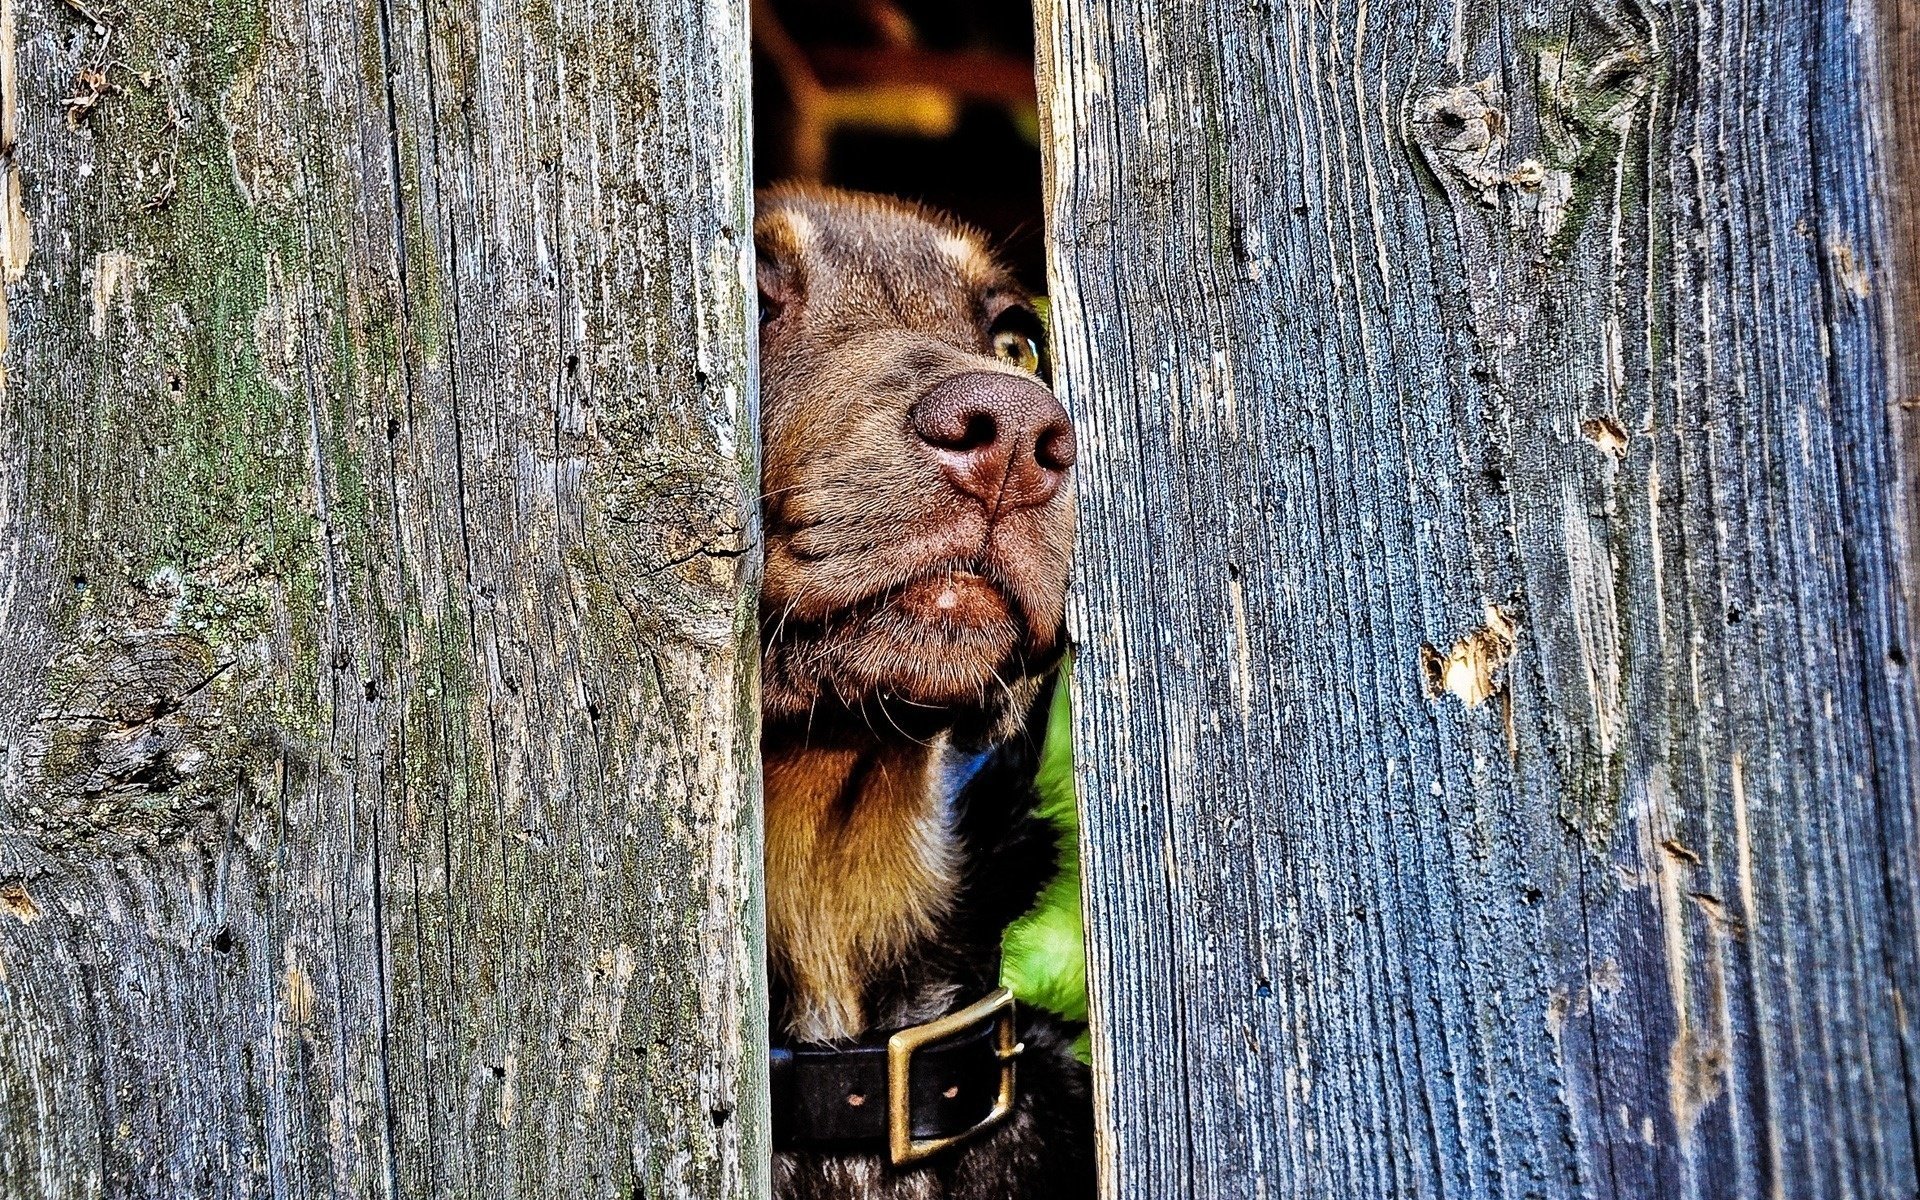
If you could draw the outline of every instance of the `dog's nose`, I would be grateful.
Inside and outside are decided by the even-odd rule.
[[[932,389],[910,409],[911,425],[956,488],[998,510],[1042,506],[1056,495],[1078,453],[1073,428],[1065,410],[1052,392],[1032,380],[996,372],[973,372],[952,377]]]

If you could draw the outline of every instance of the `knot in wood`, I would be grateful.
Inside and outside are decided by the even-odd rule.
[[[1496,94],[1490,78],[1469,87],[1453,87],[1430,92],[1415,104],[1414,124],[1422,140],[1435,149],[1462,154],[1484,156],[1505,142],[1506,119],[1503,111],[1494,104]]]

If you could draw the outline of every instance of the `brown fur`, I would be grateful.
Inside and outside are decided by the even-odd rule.
[[[770,719],[799,718],[821,701],[856,702],[882,694],[908,704],[984,704],[1021,658],[1054,651],[1073,546],[1073,505],[1067,490],[1042,507],[993,515],[947,486],[937,464],[904,446],[908,409],[936,382],[965,372],[1020,372],[993,357],[988,332],[994,321],[1028,299],[987,253],[976,234],[937,215],[898,202],[820,189],[777,189],[764,195],[757,225],[762,295],[775,314],[762,329],[763,463],[767,559],[763,609],[774,621],[763,678],[763,707]],[[943,630],[898,610],[903,588],[945,563],[970,563],[991,571],[1012,601],[1003,617],[968,631]]]
[[[955,890],[955,865],[934,775],[938,756],[932,749],[911,744],[868,746],[845,744],[780,748],[766,758],[767,825],[768,933],[778,970],[792,990],[790,1035],[801,1041],[820,1042],[857,1037],[865,1028],[863,990],[867,980],[921,940],[935,936]]]
[[[769,934],[775,969],[795,989],[798,1038],[855,1037],[865,1026],[859,990],[914,938],[930,934],[954,885],[930,778],[940,765],[944,739],[880,738],[843,730],[815,744],[803,732],[821,702],[856,706],[878,699],[873,719],[893,719],[885,704],[986,706],[996,691],[1010,693],[1021,657],[1052,652],[1060,622],[1074,530],[1069,494],[1033,510],[994,514],[945,485],[937,463],[913,451],[906,425],[909,407],[940,380],[969,371],[1018,372],[992,356],[988,331],[995,319],[1027,299],[970,230],[917,207],[877,197],[809,188],[765,193],[756,225],[763,299],[771,311],[762,334],[763,452],[768,557],[762,610],[770,616],[762,706],[773,731],[766,741]],[[988,567],[1012,601],[976,629],[942,630],[891,602],[916,579],[954,562]],[[847,779],[861,771],[857,794],[846,794]]]
[[[892,200],[805,187],[763,192],[755,231],[760,254],[763,472],[766,576],[762,602],[767,917],[777,1039],[808,1043],[865,1037],[933,1017],[984,994],[998,972],[999,907],[1044,882],[1044,870],[1020,867],[1021,880],[983,908],[976,894],[996,860],[991,847],[1020,821],[1019,854],[1050,854],[1051,837],[1015,805],[965,832],[940,777],[961,743],[969,752],[1004,740],[1029,712],[1057,655],[1074,534],[1071,490],[1025,506],[984,502],[958,491],[913,432],[910,409],[942,382],[979,371],[1033,377],[994,356],[993,334],[1011,321],[1035,322],[1024,294],[973,233],[934,213]],[[1065,1036],[1036,1016],[1023,1029],[1036,1082],[1011,1121],[935,1167],[897,1172],[866,1155],[778,1155],[775,1192],[780,1198],[1026,1197],[1026,1179],[1055,1200],[1075,1196],[1085,1154],[1084,1074],[1065,1052]],[[1046,1151],[1050,1131],[1063,1149]]]

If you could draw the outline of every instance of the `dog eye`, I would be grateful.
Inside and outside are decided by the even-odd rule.
[[[993,350],[997,357],[1028,372],[1037,373],[1039,368],[1039,348],[1034,338],[1017,330],[1002,330],[993,334]]]

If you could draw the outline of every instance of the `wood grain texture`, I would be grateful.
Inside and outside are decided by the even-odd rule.
[[[755,647],[755,382],[752,376],[745,5],[727,0],[444,3],[440,0],[185,0],[157,5],[0,0],[0,216],[6,343],[0,453],[0,1195],[26,1200],[84,1197],[752,1196],[767,1189]]]
[[[1109,1197],[1896,1197],[1916,1194],[1916,724],[1911,404],[1912,287],[1891,285],[1901,255],[1913,109],[1892,103],[1896,10],[1822,0],[1567,3],[1049,0],[1038,13],[1059,377],[1081,434],[1077,703],[1103,1173]]]

